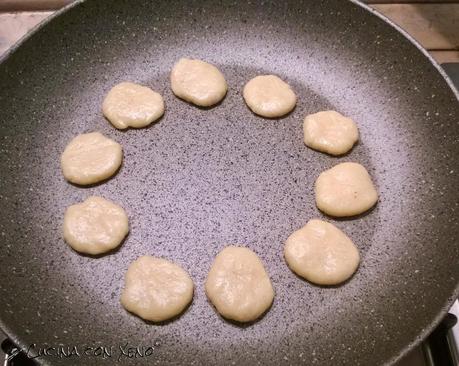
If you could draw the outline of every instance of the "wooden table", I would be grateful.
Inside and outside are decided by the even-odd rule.
[[[459,0],[455,1],[447,0],[438,1],[432,0],[414,1],[366,0],[368,4],[400,26],[416,39],[422,46],[428,50],[439,63],[450,62],[459,62]],[[59,8],[72,2],[72,0],[0,0],[0,55],[28,31]]]

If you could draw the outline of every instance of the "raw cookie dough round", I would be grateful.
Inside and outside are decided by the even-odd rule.
[[[164,102],[162,96],[158,93],[145,86],[129,82],[122,82],[111,89],[103,102],[102,110],[105,117],[110,121],[112,125],[118,129],[125,129],[129,127],[140,128],[147,126],[161,117],[164,113]]]
[[[174,94],[178,97],[193,104],[204,107],[209,107],[221,101],[227,93],[227,83],[222,73],[214,66],[201,60],[181,58],[174,66],[171,72],[171,87]]]
[[[215,259],[207,278],[205,285],[206,294],[219,313],[226,318],[235,320],[241,322],[253,321],[263,314],[271,305],[274,297],[274,291],[267,273],[264,268],[263,264],[255,253],[249,249],[242,247],[228,246],[219,253]]]
[[[326,214],[337,217],[344,217],[357,215],[366,211],[376,204],[378,198],[378,194],[366,169],[358,163],[347,162],[336,165],[332,168],[321,173],[315,183],[315,194],[317,207]]]
[[[297,98],[290,86],[278,77],[274,75],[261,75],[250,80],[245,86],[243,90],[243,96],[246,103],[253,112],[261,116],[271,118],[280,117],[290,112],[295,107]]]
[[[65,213],[63,229],[65,241],[74,249],[79,252],[95,255],[109,251],[119,246],[129,231],[128,218],[126,213],[123,208],[108,200],[101,197],[91,196],[81,203],[68,207]]]
[[[192,280],[185,270],[178,265],[164,259],[150,256],[143,256],[131,263],[125,277],[125,286],[121,296],[121,303],[125,309],[137,315],[146,320],[157,322],[163,321],[174,317],[181,313],[192,300],[194,287]]]
[[[312,219],[304,227],[296,231],[290,235],[286,242],[284,250],[284,255],[288,265],[295,273],[309,281],[321,285],[335,285],[343,282],[352,276],[358,266],[360,258],[358,250],[351,240],[340,230],[330,223],[316,219]]]
[[[353,120],[342,115],[335,111],[323,111],[306,116],[303,123],[304,139],[304,143],[309,147],[313,149],[333,155],[341,155],[349,151],[358,140],[359,135],[357,126]]]
[[[72,140],[66,147],[61,157],[61,166],[64,177],[69,181],[76,184],[87,185],[96,183],[111,177],[119,168],[122,162],[123,154],[121,145],[97,132],[93,132],[79,135]]]

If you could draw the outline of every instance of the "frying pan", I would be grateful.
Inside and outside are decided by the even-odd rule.
[[[4,57],[0,65],[1,147],[1,211],[0,308],[2,329],[23,348],[36,345],[81,347],[114,347],[112,358],[81,354],[71,359],[45,355],[36,359],[44,364],[115,364],[118,346],[153,347],[145,357],[121,358],[120,362],[135,364],[336,364],[368,365],[391,364],[420,342],[435,326],[458,294],[459,262],[458,190],[459,116],[457,96],[439,67],[407,36],[358,3],[335,0],[299,2],[186,1],[88,1],[75,4],[47,22]],[[340,287],[317,287],[295,276],[283,262],[283,244],[288,235],[314,217],[324,218],[314,205],[313,184],[319,173],[343,161],[358,161],[370,171],[381,196],[376,208],[353,219],[337,220],[325,217],[349,234],[361,252],[361,265],[354,277]],[[243,326],[221,319],[206,299],[203,283],[215,255],[228,243],[252,247],[265,264],[277,293],[272,307],[260,321]],[[194,300],[185,313],[173,321],[159,325],[147,323],[123,310],[119,302],[124,275],[129,263],[145,253],[167,258],[185,267],[196,284]],[[130,234],[118,251],[96,258],[76,254],[63,241],[61,231],[64,208],[91,195],[100,195],[123,205],[130,216]],[[70,139],[78,134],[97,130],[123,144],[125,160],[117,175],[103,184],[85,188],[66,183],[60,171],[59,156]],[[163,94],[167,108],[164,118],[147,129],[116,131],[101,115],[102,98],[113,85],[126,79],[148,85]],[[227,78],[230,91],[222,103],[211,109],[199,109],[172,96],[168,78],[172,65],[181,57],[201,58],[218,66]],[[356,120],[360,129],[361,141],[347,156],[336,158],[307,149],[302,142],[302,120],[306,114],[332,108]],[[283,119],[263,119],[251,113],[242,101],[241,90],[246,81],[259,74],[275,73],[292,85],[299,98],[297,108]]]

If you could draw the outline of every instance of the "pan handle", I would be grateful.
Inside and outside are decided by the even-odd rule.
[[[428,366],[458,366],[459,364],[458,352],[454,338],[451,331],[457,322],[457,319],[455,315],[448,313],[442,321],[437,327],[429,336],[423,344],[422,347],[426,361]]]
[[[1,347],[5,354],[4,363],[3,361],[3,366],[36,366],[37,364],[31,359],[26,356],[22,350],[13,343],[10,339],[6,338],[1,344]]]

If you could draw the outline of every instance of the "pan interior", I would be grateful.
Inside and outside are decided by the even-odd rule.
[[[0,259],[0,312],[4,329],[22,344],[111,345],[155,345],[154,360],[160,363],[248,363],[275,364],[300,362],[378,364],[391,361],[428,328],[456,290],[458,275],[458,251],[457,195],[455,183],[459,111],[453,93],[428,59],[400,34],[358,6],[343,1],[240,4],[225,2],[216,7],[212,2],[136,2],[135,7],[124,1],[105,2],[87,1],[56,17],[0,64],[1,146],[1,242],[4,253]],[[380,200],[376,208],[358,218],[342,220],[327,219],[347,233],[361,250],[362,263],[356,275],[341,287],[317,287],[296,277],[286,266],[282,254],[285,238],[312,218],[325,218],[314,205],[313,184],[320,172],[344,161],[356,161],[367,167],[379,190]],[[203,285],[214,256],[229,243],[253,248],[265,264],[277,293],[272,308],[257,322],[244,327],[221,319],[206,299]],[[182,316],[168,324],[150,325],[124,311],[118,301],[128,263],[145,254],[164,257],[180,264],[189,272],[196,285],[194,301]],[[100,195],[122,205],[130,216],[130,234],[119,250],[101,258],[81,257],[63,242],[61,230],[64,208],[91,195]],[[115,177],[100,185],[82,189],[65,182],[60,172],[59,157],[67,143],[78,134],[97,130],[123,144],[125,162]],[[117,131],[102,117],[101,105],[104,96],[114,84],[126,80],[148,85],[165,97],[166,113],[158,123],[141,130]],[[199,109],[174,97],[169,86],[169,70],[180,57],[200,58],[216,65],[226,77],[230,89],[224,101],[212,109]],[[336,158],[307,149],[302,142],[302,120],[307,114],[332,108],[354,119],[360,128],[360,142],[347,156]],[[260,74],[276,74],[289,83],[298,95],[297,108],[283,119],[265,119],[253,115],[244,103],[241,91],[248,79]],[[98,358],[77,359],[85,365],[98,363]],[[135,361],[151,363],[152,357]],[[52,364],[64,361],[51,358]]]

